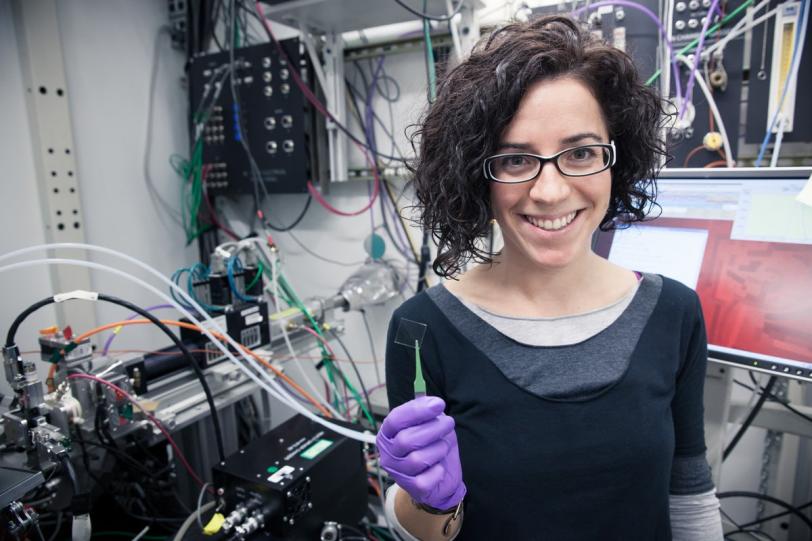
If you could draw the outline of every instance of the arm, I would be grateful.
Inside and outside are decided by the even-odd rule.
[[[695,297],[696,315],[689,333],[690,338],[683,362],[677,377],[676,389],[672,404],[672,411],[675,433],[675,454],[672,465],[669,504],[673,541],[721,541],[723,537],[719,502],[716,496],[710,469],[705,456],[703,392],[707,361],[707,338],[699,300]]]
[[[413,419],[417,421],[437,421],[450,422],[450,426],[439,440],[422,447],[415,442],[414,437],[404,439],[406,430],[414,430],[395,425],[404,423],[393,410],[410,408],[414,401],[413,383],[415,376],[414,351],[393,342],[400,319],[399,311],[396,311],[389,326],[386,353],[386,377],[390,414],[385,421],[387,430],[382,429],[378,436],[382,459],[381,464],[398,483],[386,492],[386,512],[390,520],[407,541],[447,541],[457,536],[462,523],[462,513],[454,519],[453,514],[437,515],[420,509],[415,503],[415,499],[445,509],[464,495],[464,486],[461,481],[461,471],[451,475],[437,475],[448,466],[448,454],[453,453],[451,468],[459,468],[459,463],[456,436],[453,432],[453,421],[442,413],[442,407],[424,419]],[[441,396],[430,370],[424,364],[423,371],[429,395]],[[437,499],[436,488],[432,491],[432,485],[441,485],[454,489],[450,498]],[[409,456],[417,461],[417,465],[408,463]],[[434,456],[429,456],[433,446],[435,450]],[[411,453],[412,447],[421,447]],[[426,501],[426,496],[435,502]]]

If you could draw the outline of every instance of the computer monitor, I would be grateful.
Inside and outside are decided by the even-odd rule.
[[[680,281],[697,291],[701,301],[708,331],[709,356],[712,361],[812,382],[812,208],[794,199],[810,179],[811,168],[741,169],[665,169],[658,180],[658,202],[663,209],[659,218],[633,225],[629,229],[598,233],[595,243],[596,252],[614,262],[631,269],[662,274]]]

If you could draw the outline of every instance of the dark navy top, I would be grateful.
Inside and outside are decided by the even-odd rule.
[[[667,540],[671,538],[668,501],[673,461],[705,459],[702,395],[707,357],[706,335],[699,301],[694,291],[668,278],[646,274],[628,308],[606,329],[582,342],[566,346],[528,346],[512,340],[484,322],[443,287],[434,287],[412,298],[395,311],[389,330],[386,360],[388,395],[391,409],[413,398],[414,350],[395,343],[402,318],[428,325],[421,349],[422,366],[429,394],[442,397],[456,423],[464,480],[468,488],[463,525],[457,540]],[[561,378],[570,368],[577,377],[585,377],[585,369],[609,364],[618,369],[619,377],[600,388],[570,386],[571,392],[562,391]],[[695,494],[709,487],[696,487]]]

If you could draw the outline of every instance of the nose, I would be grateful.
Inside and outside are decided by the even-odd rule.
[[[566,177],[561,174],[553,162],[548,162],[543,165],[536,179],[531,182],[531,188],[528,196],[535,201],[546,204],[555,204],[567,198],[570,193],[571,187]]]

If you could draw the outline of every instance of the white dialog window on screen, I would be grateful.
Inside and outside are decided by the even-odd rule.
[[[635,225],[627,229],[614,231],[608,259],[612,262],[632,270],[660,274],[678,281],[691,288],[696,289],[709,233],[704,229],[673,228]]]

